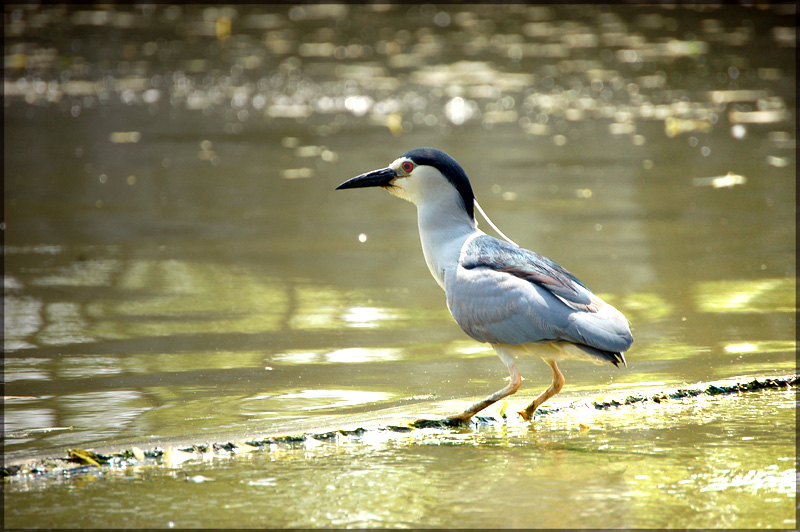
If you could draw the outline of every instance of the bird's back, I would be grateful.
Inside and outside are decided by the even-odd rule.
[[[473,338],[484,342],[515,345],[539,343],[564,342],[575,344],[590,355],[615,359],[614,354],[619,354],[629,349],[633,341],[628,322],[619,311],[596,296],[572,274],[554,262],[531,251],[508,244],[487,235],[481,235],[467,241],[462,249],[458,266],[445,281],[448,306],[457,323]]]

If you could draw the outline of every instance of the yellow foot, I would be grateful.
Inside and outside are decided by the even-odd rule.
[[[498,410],[498,414],[501,418],[506,419],[505,411],[506,411],[508,405],[508,401],[504,400],[502,404]]]
[[[533,412],[528,412],[528,410],[520,410],[522,411],[518,411],[518,413],[524,421],[531,421]]]

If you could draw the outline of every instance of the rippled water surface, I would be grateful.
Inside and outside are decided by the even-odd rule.
[[[794,391],[750,394],[746,397],[721,397],[623,411],[565,413],[538,420],[535,426],[512,422],[458,431],[425,430],[406,436],[373,431],[328,442],[311,439],[288,448],[240,454],[231,459],[194,460],[177,469],[154,466],[135,466],[67,480],[35,480],[16,482],[6,500],[6,525],[31,524],[89,527],[104,523],[127,527],[261,527],[397,527],[646,528],[667,528],[679,524],[688,528],[791,528],[795,523]],[[75,513],[75,507],[91,501],[92,511]]]
[[[564,401],[647,384],[668,385],[737,376],[793,373],[795,369],[796,43],[794,6],[751,7],[367,6],[180,7],[160,4],[116,7],[4,7],[4,457],[7,462],[70,448],[213,441],[217,435],[299,432],[403,406],[410,418],[441,410],[440,402],[478,398],[502,386],[506,371],[491,349],[468,338],[453,321],[421,255],[413,207],[378,190],[332,191],[350,176],[381,167],[414,146],[435,146],[453,155],[467,171],[480,203],[510,238],[559,262],[630,319],[636,340],[624,370],[565,362]],[[357,440],[189,466],[183,472],[151,469],[60,483],[34,483],[5,491],[6,524],[16,527],[117,526],[126,517],[132,526],[256,526],[795,527],[794,395],[770,392],[646,412],[607,414],[587,422],[588,432],[561,418],[449,432],[438,431],[379,442]],[[534,358],[518,363],[526,381],[508,408],[522,407],[549,382],[549,368]],[[75,519],[73,497],[102,509]],[[215,481],[184,482],[197,474]]]

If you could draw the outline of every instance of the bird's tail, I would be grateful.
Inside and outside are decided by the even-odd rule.
[[[627,367],[627,364],[623,353],[598,349],[587,345],[568,341],[558,341],[554,342],[531,343],[518,346],[528,353],[537,355],[545,359],[552,359],[556,360],[567,359],[578,359],[587,360],[597,364],[604,364],[609,363],[618,367],[620,363]]]
[[[600,361],[610,362],[611,363],[618,367],[621,362],[627,368],[627,364],[623,352],[614,352],[597,349],[593,347],[581,344],[574,344],[580,349]]]

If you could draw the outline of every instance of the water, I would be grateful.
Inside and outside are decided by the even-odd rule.
[[[159,528],[176,527],[295,527],[415,527],[423,523],[428,527],[612,528],[664,528],[677,525],[693,528],[789,528],[794,524],[796,481],[794,463],[794,392],[770,392],[738,397],[718,397],[626,411],[572,412],[540,420],[535,427],[518,423],[447,432],[434,430],[403,436],[372,432],[327,443],[311,440],[291,448],[237,455],[234,459],[196,460],[178,469],[149,466],[135,466],[69,480],[31,481],[18,483],[8,497],[13,503],[6,506],[6,526],[33,523],[44,526],[67,523],[78,528],[113,522],[114,526]],[[74,512],[75,506],[91,501],[92,512]]]
[[[449,152],[465,167],[481,205],[510,238],[559,262],[631,319],[635,339],[626,370],[565,362],[564,400],[595,396],[643,383],[673,384],[746,375],[795,372],[795,49],[793,6],[712,8],[503,6],[320,7],[5,8],[4,134],[4,457],[7,462],[66,449],[211,441],[217,437],[310,430],[403,407],[409,416],[444,412],[442,404],[481,397],[501,387],[506,370],[490,349],[469,339],[454,324],[421,256],[413,207],[377,190],[333,192],[334,187],[351,176],[385,165],[409,148],[431,145]],[[600,432],[543,424],[410,436],[408,442],[362,442],[187,467],[185,474],[212,477],[214,482],[181,482],[184,473],[155,470],[5,490],[6,525],[15,526],[106,526],[128,516],[132,526],[224,526],[206,510],[223,498],[231,508],[226,526],[412,526],[416,525],[621,527],[794,527],[794,431],[794,397],[779,392],[630,417]],[[549,383],[549,368],[533,358],[518,363],[526,381],[508,408],[521,407]],[[72,495],[103,509],[75,522]],[[661,492],[674,490],[674,505],[643,495]],[[753,442],[774,433],[775,441],[753,453]],[[585,501],[581,512],[564,509],[571,499]],[[698,455],[696,470],[686,474],[687,455]],[[754,503],[767,490],[770,513]],[[659,414],[670,418],[662,429],[653,426]],[[653,432],[667,442],[655,452]],[[164,513],[150,511],[156,503],[172,509]]]

